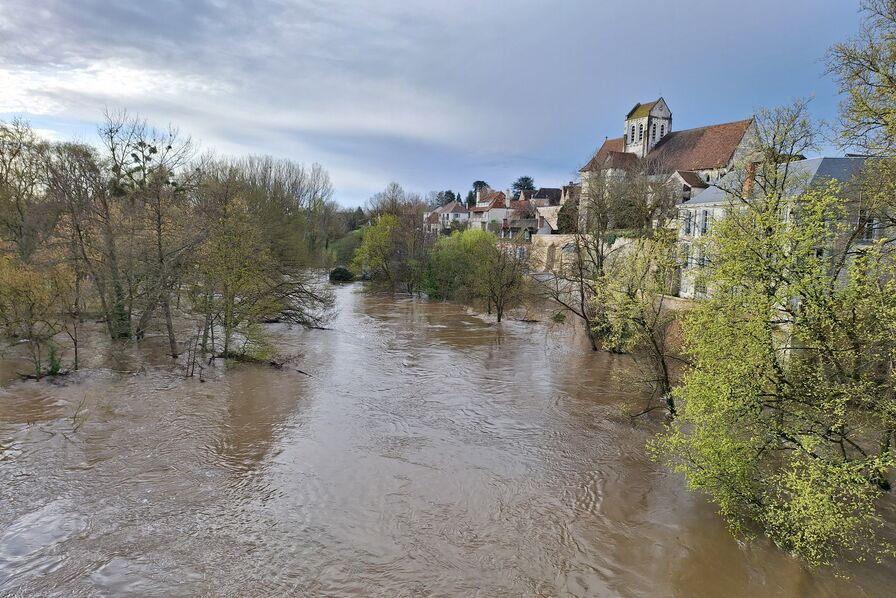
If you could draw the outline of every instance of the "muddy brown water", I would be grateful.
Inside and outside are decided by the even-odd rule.
[[[457,305],[360,294],[356,285],[338,290],[339,314],[328,331],[304,331],[275,326],[270,331],[281,349],[298,357],[295,365],[314,376],[246,364],[218,364],[207,372],[208,381],[188,380],[164,355],[164,339],[148,339],[139,346],[111,346],[94,333],[85,350],[85,369],[63,383],[15,382],[15,372],[26,366],[10,351],[0,369],[0,595],[19,596],[751,596],[890,596],[896,579],[894,563],[850,567],[848,580],[826,571],[810,571],[763,540],[743,544],[732,539],[707,501],[686,489],[682,480],[649,460],[643,445],[660,423],[644,419],[633,426],[621,409],[635,399],[629,380],[632,364],[623,357],[590,352],[570,328],[512,321],[496,325]]]

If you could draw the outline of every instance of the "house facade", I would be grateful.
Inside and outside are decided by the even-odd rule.
[[[429,212],[424,215],[424,228],[427,233],[436,234],[440,234],[458,228],[464,228],[468,225],[470,217],[470,212],[464,204],[456,201],[452,201]]]
[[[470,227],[482,230],[492,230],[496,232],[500,231],[504,222],[510,211],[505,193],[485,188],[477,189],[476,203],[469,211],[469,219]]]
[[[751,184],[744,179],[743,173],[731,172],[714,185],[702,191],[697,195],[678,206],[678,241],[681,256],[679,296],[694,299],[706,297],[712,291],[703,285],[700,271],[707,266],[712,257],[704,254],[700,240],[711,232],[713,223],[725,217],[731,210],[738,209],[739,198],[749,194]],[[796,182],[792,192],[795,197],[810,189],[822,186],[833,180],[839,182],[847,191],[847,199],[854,200],[858,197],[850,197],[849,184],[863,169],[867,158],[855,157],[825,157],[789,162],[789,177]],[[872,219],[869,226],[865,228],[859,242],[873,242],[878,234]],[[852,206],[847,217],[857,220],[862,217],[855,201],[851,201]]]

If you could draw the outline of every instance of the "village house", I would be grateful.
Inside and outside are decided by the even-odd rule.
[[[476,194],[476,203],[469,211],[469,217],[470,227],[482,230],[500,231],[504,222],[510,211],[505,193],[487,188],[479,188]]]
[[[442,234],[460,228],[465,228],[468,224],[470,217],[470,212],[463,203],[456,201],[452,201],[429,212],[424,215],[424,229],[427,233],[436,234]]]
[[[536,233],[536,219],[535,208],[532,201],[525,199],[510,201],[510,209],[502,224],[500,234],[500,238],[516,238],[521,234],[524,241],[530,241],[531,235]]]
[[[678,295],[687,298],[703,298],[708,292],[698,275],[700,269],[707,265],[709,257],[703,254],[698,240],[710,232],[713,222],[724,218],[730,210],[738,208],[738,196],[749,192],[750,184],[744,173],[733,171],[712,186],[679,206],[678,229],[678,238],[681,254],[681,274]],[[849,184],[862,170],[866,159],[859,157],[824,157],[791,162],[789,177],[795,184],[791,192],[795,197],[835,179],[846,189],[848,200],[858,199],[850,196]],[[871,243],[879,234],[872,219],[858,241]],[[861,217],[856,206],[850,213],[850,217],[857,221]]]

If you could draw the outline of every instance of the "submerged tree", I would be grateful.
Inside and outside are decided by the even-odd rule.
[[[7,333],[27,344],[35,377],[39,379],[48,373],[59,373],[55,371],[48,372],[46,366],[47,348],[52,339],[63,330],[65,323],[65,306],[67,301],[71,272],[63,266],[50,266],[39,269],[25,264],[13,257],[0,257],[0,319]],[[59,365],[51,365],[55,370]]]
[[[602,337],[607,347],[632,355],[639,373],[634,383],[643,388],[647,403],[641,414],[663,406],[671,417],[676,415],[676,407],[672,392],[676,369],[682,362],[674,336],[680,313],[666,301],[677,273],[676,236],[674,229],[663,228],[651,235],[635,239],[596,285],[596,295],[594,299],[603,315],[602,328],[595,332]]]

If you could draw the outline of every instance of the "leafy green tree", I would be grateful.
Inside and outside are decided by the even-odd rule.
[[[864,22],[855,38],[832,47],[828,55],[829,70],[835,77],[845,98],[841,105],[841,123],[840,137],[845,145],[859,148],[873,155],[892,155],[896,145],[896,52],[896,4],[890,0],[863,0],[861,4]]]
[[[360,246],[356,250],[352,262],[352,269],[358,274],[369,278],[375,281],[385,281],[390,287],[394,287],[397,274],[393,257],[393,239],[395,232],[399,227],[399,220],[397,216],[390,214],[385,214],[378,217],[371,226],[364,229]]]
[[[518,195],[522,191],[535,191],[535,186],[534,179],[529,176],[522,176],[516,179],[512,185],[513,194]]]
[[[486,248],[495,244],[496,240],[492,234],[482,230],[469,229],[459,233],[440,237],[433,248],[427,278],[427,293],[436,299],[470,300],[478,297],[477,281],[475,275],[480,259]]]
[[[893,465],[892,446],[896,417],[892,398],[896,392],[893,358],[896,353],[896,263],[883,244],[856,245],[856,222],[838,187],[815,189],[795,198],[779,194],[765,195],[732,205],[727,217],[717,222],[705,246],[712,263],[704,275],[712,294],[684,318],[684,348],[692,364],[676,394],[680,413],[654,447],[687,479],[690,487],[707,492],[733,529],[742,533],[757,526],[778,544],[814,565],[835,563],[841,558],[870,558],[890,550],[875,534],[882,521],[877,498],[890,485],[887,476]]]
[[[674,370],[682,361],[676,346],[675,329],[680,315],[677,310],[668,305],[667,298],[677,274],[676,246],[677,236],[675,229],[663,228],[651,235],[634,239],[622,254],[612,262],[609,270],[595,283],[596,295],[594,299],[603,317],[595,334],[603,338],[605,345],[615,351],[627,353],[633,356],[638,372],[632,383],[643,388],[647,403],[639,415],[660,407],[665,408],[670,416],[675,416],[676,407],[672,392]]]
[[[558,232],[562,234],[574,234],[578,232],[579,220],[578,205],[571,200],[562,205],[558,213]]]

